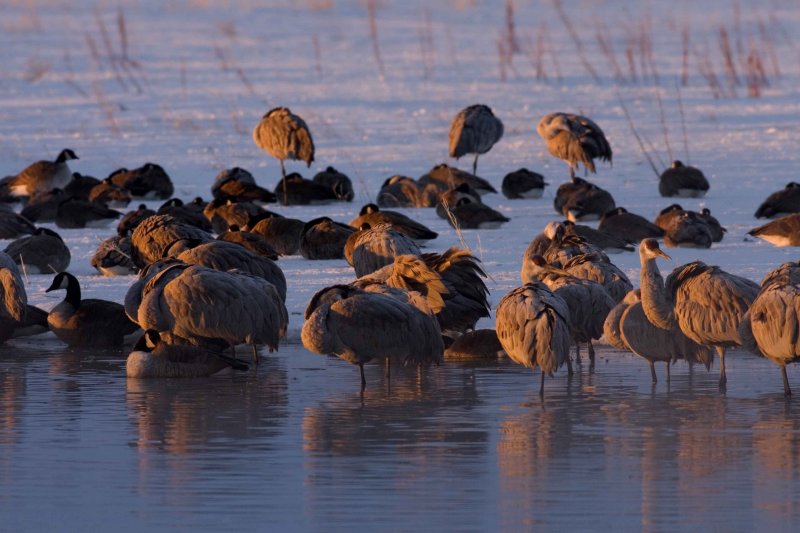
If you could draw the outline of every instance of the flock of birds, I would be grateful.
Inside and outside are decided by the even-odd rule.
[[[350,178],[330,166],[309,180],[296,173],[286,174],[284,160],[314,161],[314,144],[306,122],[285,107],[270,110],[253,130],[254,143],[280,161],[282,178],[273,192],[259,186],[249,171],[236,167],[220,172],[212,187],[213,201],[172,199],[174,188],[164,169],[152,162],[134,170],[120,169],[101,180],[71,172],[67,163],[78,156],[65,148],[54,161],[39,161],[0,181],[0,238],[16,238],[0,256],[0,279],[4,304],[0,310],[0,340],[49,331],[71,347],[120,345],[131,336],[139,337],[125,365],[128,377],[205,377],[226,368],[248,370],[248,363],[236,358],[235,345],[250,344],[257,365],[259,344],[275,350],[288,329],[287,282],[277,262],[279,256],[299,254],[308,259],[345,259],[354,269],[356,280],[323,288],[308,303],[301,332],[302,344],[312,352],[337,356],[360,367],[362,392],[365,386],[364,363],[383,358],[388,376],[393,364],[426,365],[464,356],[494,357],[503,352],[518,364],[541,370],[541,395],[545,378],[566,363],[571,375],[570,348],[576,346],[576,363],[581,364],[580,344],[587,345],[590,368],[594,368],[594,340],[604,339],[647,359],[656,382],[655,362],[671,364],[680,359],[710,367],[715,350],[720,360],[720,388],[726,387],[725,356],[727,347],[744,346],[780,366],[786,396],[791,393],[784,366],[800,356],[797,332],[800,309],[800,263],[785,263],[768,274],[760,285],[698,261],[679,266],[664,280],[655,260],[669,257],[658,245],[707,248],[724,237],[725,230],[706,208],[698,214],[673,203],[652,222],[617,205],[609,192],[575,175],[579,165],[595,173],[595,160],[612,161],[612,148],[599,126],[587,118],[568,113],[550,113],[536,127],[551,154],[567,163],[572,181],[559,186],[553,208],[567,220],[550,222],[531,242],[521,261],[521,285],[503,296],[496,308],[496,329],[474,329],[491,311],[482,263],[467,250],[454,247],[440,253],[423,253],[420,246],[438,235],[414,219],[386,207],[433,207],[456,228],[495,228],[509,220],[480,201],[494,186],[477,176],[477,159],[502,138],[504,125],[485,104],[464,108],[451,123],[449,150],[453,158],[474,154],[472,174],[441,163],[419,179],[395,175],[384,182],[374,204],[367,204],[349,225],[323,216],[307,222],[282,216],[263,207],[274,201],[286,205],[353,200]],[[122,303],[82,298],[78,280],[68,272],[70,251],[56,231],[34,227],[37,222],[54,222],[58,228],[84,228],[118,221],[117,235],[100,244],[91,264],[105,276],[139,274]],[[792,183],[766,200],[755,216],[780,218],[749,233],[779,245],[800,245],[800,186]],[[667,197],[702,197],[710,186],[701,170],[676,162],[660,176],[659,191]],[[29,273],[57,273],[47,291],[66,290],[65,298],[48,313],[28,305],[20,268]],[[524,168],[506,175],[501,190],[509,198],[538,198],[547,184],[541,175]],[[607,255],[637,249],[642,263],[638,290]],[[125,206],[134,199],[167,200],[156,212],[143,204],[123,215],[113,207]],[[578,223],[587,220],[600,220],[597,229]],[[12,201],[25,204],[19,214],[11,207]]]

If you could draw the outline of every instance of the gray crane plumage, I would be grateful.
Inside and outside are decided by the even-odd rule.
[[[282,176],[285,180],[286,175],[284,165],[284,159],[305,161],[309,168],[314,159],[315,148],[311,134],[304,120],[291,112],[288,108],[278,107],[270,110],[264,115],[253,131],[253,138],[256,145],[280,161]]]
[[[350,221],[349,225],[358,229],[365,223],[373,227],[381,223],[390,224],[394,230],[398,231],[404,234],[418,242],[422,242],[437,238],[438,234],[419,222],[399,212],[381,210],[376,204],[367,204],[360,211],[359,216]]]
[[[372,273],[394,262],[395,257],[402,255],[409,255],[420,256],[422,252],[413,239],[396,230],[389,224],[380,223],[372,227],[368,225],[353,233],[347,240],[344,250],[345,258],[354,268],[357,277],[361,277]]]
[[[349,285],[335,285],[321,290],[313,296],[305,312],[305,321],[301,333],[302,344],[312,352],[323,355],[331,354],[360,367],[362,393],[366,385],[363,364],[375,358],[389,359],[404,364],[424,365],[442,362],[444,346],[439,326],[433,317],[417,308],[385,294],[369,292]]]
[[[596,173],[594,159],[599,159],[612,162],[612,150],[603,132],[598,125],[588,118],[578,115],[560,112],[556,112],[544,116],[537,125],[537,132],[545,142],[550,153],[554,156],[567,162],[570,170],[570,176],[574,176],[579,163],[584,165],[586,170]]]
[[[0,306],[0,343],[12,336],[14,331],[27,318],[27,297],[23,281],[16,263],[8,254],[0,251],[0,289],[2,298]]]
[[[540,396],[543,396],[545,374],[550,375],[569,359],[569,351],[571,336],[569,321],[569,310],[566,302],[559,296],[550,291],[546,286],[536,279],[520,287],[514,289],[503,297],[498,305],[496,315],[496,332],[501,344],[511,359],[517,363],[529,368],[539,367],[541,371]]]
[[[676,267],[664,283],[656,263],[656,257],[669,258],[660,248],[654,239],[645,239],[640,245],[640,284],[643,308],[649,321],[658,327],[669,330],[678,328],[690,339],[699,344],[714,347],[720,358],[720,387],[724,387],[727,380],[725,370],[725,348],[743,344],[738,329],[740,322],[759,291],[759,286],[750,280],[727,273],[716,267],[697,261]]]
[[[563,264],[562,268],[569,274],[579,278],[591,280],[601,284],[608,292],[616,304],[624,298],[626,294],[633,289],[631,282],[623,271],[612,263],[595,254],[584,254],[573,257]]]
[[[473,165],[473,174],[476,174],[479,155],[486,153],[502,138],[504,131],[503,123],[494,114],[491,108],[482,104],[475,104],[462,109],[453,119],[449,134],[449,155],[457,159],[467,154],[475,154]]]
[[[212,236],[207,232],[196,227],[182,222],[170,215],[153,215],[142,221],[136,228],[131,236],[132,258],[135,265],[140,269],[145,267],[150,263],[162,258],[165,250],[178,240],[191,239],[205,242],[213,240]]]
[[[635,289],[628,292],[625,296],[609,313],[604,321],[603,332],[603,338],[609,345],[622,350],[629,350],[628,346],[622,338],[620,330],[620,321],[625,311],[633,304],[641,300],[639,289]]]

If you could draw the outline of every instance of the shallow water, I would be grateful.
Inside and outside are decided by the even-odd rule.
[[[173,528],[226,530],[252,528],[331,530],[511,530],[572,528],[630,530],[789,530],[800,521],[800,406],[783,398],[779,371],[766,361],[738,352],[729,357],[729,388],[726,396],[717,392],[716,373],[679,364],[673,367],[671,384],[650,385],[647,363],[634,356],[601,349],[596,372],[590,375],[587,364],[570,380],[563,371],[547,382],[544,403],[538,397],[538,376],[513,364],[449,364],[421,373],[411,369],[396,369],[388,386],[378,365],[367,367],[368,388],[360,398],[357,367],[289,345],[263,359],[257,371],[190,380],[125,380],[123,353],[93,352],[69,353],[50,340],[4,347],[0,367],[0,530],[39,529],[82,530],[114,524],[116,529]],[[789,378],[800,387],[795,368]]]

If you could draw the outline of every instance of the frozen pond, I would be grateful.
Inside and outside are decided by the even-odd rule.
[[[539,401],[536,376],[509,362],[487,365],[448,363],[419,376],[416,370],[395,371],[389,388],[379,366],[367,366],[367,392],[360,398],[357,368],[340,361],[311,355],[299,346],[288,346],[262,360],[258,371],[196,380],[126,381],[118,353],[65,353],[47,344],[20,345],[0,362],[0,529],[92,530],[114,524],[119,531],[143,528],[317,530],[528,530],[532,529],[697,530],[790,530],[800,519],[800,421],[797,404],[783,399],[778,370],[764,360],[735,351],[729,359],[729,392],[718,393],[716,372],[679,364],[673,368],[671,384],[651,386],[648,365],[638,357],[601,348],[597,371],[589,375],[587,364],[570,381],[564,371],[547,381],[545,403]]]

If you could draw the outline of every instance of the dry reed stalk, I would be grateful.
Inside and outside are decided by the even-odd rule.
[[[774,40],[771,34],[767,29],[763,19],[759,16],[758,21],[758,29],[762,44],[766,46],[771,66],[771,73],[773,77],[777,78],[781,77],[781,69],[780,69]]]
[[[724,68],[728,86],[728,91],[731,96],[736,96],[736,88],[740,83],[735,64],[733,52],[730,41],[729,34],[725,26],[721,24],[719,31],[719,41],[720,49],[724,62]]]
[[[684,109],[683,105],[681,92],[679,84],[676,82],[677,99],[679,108],[679,113],[681,121],[682,130],[686,164],[689,165],[690,163],[690,156],[688,138]]]
[[[373,53],[379,69],[381,79],[385,78],[384,66],[380,51],[378,39],[378,31],[376,17],[376,0],[367,0],[367,8],[369,23],[369,30],[372,43]]]
[[[705,46],[703,52],[696,50],[695,53],[697,55],[699,72],[706,82],[712,94],[715,99],[721,98],[723,95],[722,87],[714,69],[707,46]]]
[[[624,83],[625,79],[613,49],[613,46],[607,35],[608,30],[605,24],[598,22],[596,25],[596,36],[597,42],[611,69],[612,70],[615,81],[619,83]]]
[[[434,55],[435,53],[433,31],[430,10],[426,8],[423,11],[423,23],[419,30],[420,50],[423,66],[423,76],[425,80],[429,79],[434,71]]]
[[[323,79],[323,75],[321,55],[321,50],[318,37],[315,32],[312,36],[312,44],[314,55],[315,65],[315,69],[317,76],[320,81]]]
[[[660,178],[660,174],[652,159],[645,148],[644,144],[641,137],[636,129],[627,107],[626,107],[619,91],[616,92],[617,98],[626,118],[628,124],[639,146],[641,152],[646,159],[657,178]]]
[[[689,73],[688,69],[689,65],[690,37],[689,25],[688,21],[683,27],[681,32],[682,50],[682,67],[680,80],[682,85],[685,86],[688,84]]]
[[[506,0],[505,13],[505,33],[510,54],[515,54],[520,53],[521,49],[515,32],[514,11],[514,0]]]
[[[659,110],[660,119],[665,145],[667,149],[669,161],[674,161],[672,149],[669,140],[668,129],[665,116],[664,108],[661,96],[661,90],[659,89],[656,93]]]
[[[601,81],[599,76],[586,57],[583,44],[568,15],[564,9],[561,0],[553,0],[555,8],[561,20],[568,32],[578,52],[578,54],[582,64],[586,70],[596,82],[600,83]]]

